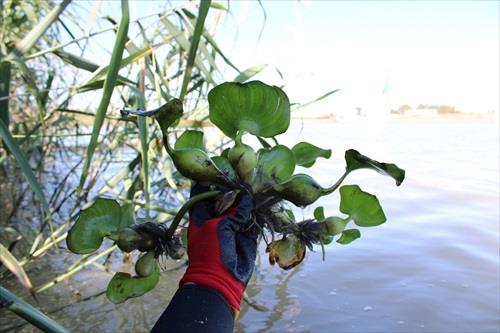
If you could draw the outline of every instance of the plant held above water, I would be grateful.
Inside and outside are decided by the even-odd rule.
[[[286,132],[290,122],[290,105],[288,97],[279,87],[266,85],[258,80],[246,83],[226,82],[212,89],[208,94],[209,116],[212,123],[234,142],[233,146],[226,149],[218,156],[211,155],[204,146],[203,131],[185,130],[172,146],[170,131],[183,114],[182,102],[176,98],[154,111],[122,111],[125,115],[152,116],[161,128],[164,146],[179,173],[193,181],[212,186],[212,190],[193,197],[182,206],[170,224],[148,222],[139,224],[135,222],[133,206],[129,204],[121,206],[114,200],[99,198],[89,207],[82,212],[68,234],[67,241],[68,248],[74,253],[87,254],[97,250],[105,237],[112,239],[123,252],[138,250],[144,252],[135,265],[136,277],[120,272],[115,274],[108,286],[107,295],[112,302],[118,303],[132,297],[137,297],[154,288],[159,279],[160,273],[157,258],[163,254],[178,260],[183,254],[183,246],[177,228],[189,208],[198,201],[213,197],[214,207],[221,214],[232,205],[241,191],[248,191],[254,197],[255,207],[247,231],[261,233],[266,241],[270,264],[277,263],[282,269],[291,269],[304,259],[307,248],[312,249],[314,244],[321,245],[329,244],[337,237],[336,243],[347,244],[360,237],[360,230],[350,227],[350,223],[360,227],[376,226],[385,222],[386,218],[378,199],[355,185],[340,185],[350,172],[360,169],[371,169],[393,178],[398,186],[404,181],[405,171],[393,164],[378,162],[352,149],[345,151],[346,170],[336,182],[326,187],[321,186],[313,177],[304,173],[295,173],[296,166],[312,167],[318,158],[331,158],[331,150],[320,148],[306,142],[301,142],[290,148],[277,142],[275,136]],[[331,194],[338,189],[340,194],[340,210],[346,217],[326,216],[323,207],[316,207],[312,218],[298,222],[287,203],[302,207],[310,206],[321,197]],[[257,137],[263,147],[257,151],[242,141],[248,134]]]

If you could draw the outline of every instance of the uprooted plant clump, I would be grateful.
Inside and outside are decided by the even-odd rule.
[[[323,187],[310,176],[304,173],[294,173],[296,166],[311,168],[318,158],[331,158],[331,150],[320,148],[302,141],[291,148],[278,143],[275,137],[287,131],[290,121],[290,104],[287,96],[282,89],[255,80],[244,84],[228,82],[215,87],[208,94],[209,116],[212,123],[234,142],[234,146],[226,149],[218,156],[211,156],[204,145],[203,131],[186,129],[171,146],[171,131],[183,114],[183,106],[181,100],[173,99],[158,109],[150,111],[123,110],[122,115],[152,116],[161,128],[164,146],[178,172],[185,177],[209,187],[210,191],[191,197],[180,209],[170,224],[148,222],[139,224],[135,222],[134,209],[132,204],[120,205],[116,200],[99,198],[90,206],[82,211],[67,237],[68,248],[74,253],[87,254],[97,250],[105,237],[113,240],[123,252],[138,250],[144,253],[135,264],[136,276],[121,272],[115,274],[108,286],[107,295],[112,302],[119,303],[129,298],[139,296],[154,288],[160,275],[157,257],[165,255],[177,260],[183,256],[185,246],[178,231],[179,224],[190,207],[199,201],[213,198],[213,208],[219,215],[232,206],[241,191],[246,191],[254,197],[255,205],[251,220],[245,232],[260,233],[266,242],[270,264],[277,263],[282,269],[289,269],[300,263],[305,257],[306,249],[312,250],[313,245],[320,245],[324,253],[323,246],[332,242],[337,237],[336,243],[347,244],[360,237],[360,230],[348,227],[349,222],[361,227],[377,226],[385,222],[386,218],[378,199],[373,195],[361,190],[358,185],[340,185],[349,173],[358,169],[371,169],[393,178],[398,186],[404,181],[405,172],[394,164],[383,163],[371,159],[352,149],[345,151],[346,170],[330,187]],[[313,217],[298,222],[289,206],[289,202],[299,207],[310,206],[321,197],[332,193],[338,189],[340,196],[340,210],[346,217],[332,216],[326,217],[323,207],[315,207]],[[254,135],[263,147],[257,151],[243,142],[245,135]]]

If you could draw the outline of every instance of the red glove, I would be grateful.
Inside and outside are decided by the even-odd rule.
[[[252,210],[254,206],[253,199],[249,193],[243,191],[239,195],[234,206],[228,210],[221,217],[213,213],[214,200],[209,199],[196,204],[190,209],[190,215],[188,231],[188,250],[189,264],[185,274],[180,282],[180,286],[189,283],[199,284],[216,290],[225,298],[234,311],[239,311],[243,293],[254,269],[257,246],[257,235],[247,231],[251,218]],[[191,189],[191,197],[209,189],[196,185]]]

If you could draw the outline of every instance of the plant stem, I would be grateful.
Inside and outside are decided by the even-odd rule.
[[[6,289],[0,286],[0,304],[4,305],[8,309],[26,320],[33,325],[45,332],[56,333],[64,333],[69,332],[56,322],[48,317],[44,314],[29,304],[23,301]]]
[[[325,195],[334,192],[340,185],[347,176],[349,173],[349,171],[345,171],[344,173],[335,184],[330,187],[325,189],[324,192]]]
[[[183,217],[190,207],[199,202],[216,196],[222,192],[218,191],[208,191],[210,192],[205,192],[192,197],[179,209],[167,231],[167,238],[171,237],[174,233],[176,229]]]

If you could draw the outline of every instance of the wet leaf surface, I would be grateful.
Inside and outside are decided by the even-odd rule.
[[[235,138],[238,132],[246,132],[257,136],[270,137],[283,133],[288,129],[290,121],[290,104],[287,96],[280,88],[268,85],[258,81],[251,81],[247,83],[226,82],[212,89],[208,95],[210,120],[225,134],[231,138]]]
[[[386,221],[386,218],[381,206],[376,196],[363,191],[356,185],[345,185],[340,188],[340,197],[341,195],[340,210],[342,213],[346,214],[359,226],[367,227],[380,225]]]

